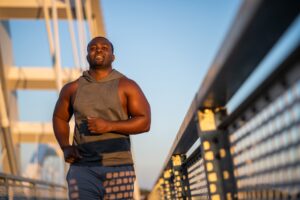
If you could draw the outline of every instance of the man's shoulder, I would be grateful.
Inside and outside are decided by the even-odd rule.
[[[119,82],[120,84],[120,86],[132,87],[138,84],[133,80],[125,76],[124,76],[122,77],[121,77]]]
[[[122,77],[121,79],[120,77],[119,86],[119,90],[120,90],[126,93],[127,94],[133,94],[137,92],[141,92],[141,90],[139,86],[135,81],[131,79],[126,77]]]
[[[62,89],[62,92],[67,93],[71,95],[76,92],[77,89],[79,84],[78,85],[78,80],[80,79],[76,79],[76,80],[69,82],[64,85]]]

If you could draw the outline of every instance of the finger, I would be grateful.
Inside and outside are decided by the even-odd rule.
[[[95,126],[91,127],[90,132],[95,133],[96,131],[95,127],[93,127]]]
[[[70,155],[66,157],[65,156],[65,160],[71,160],[73,158],[73,154],[72,156]]]
[[[73,159],[68,158],[70,159],[66,159],[66,162],[70,163],[72,160]]]
[[[90,122],[95,120],[95,117],[87,117],[87,121],[89,122],[90,120]]]
[[[89,117],[87,120],[87,124],[91,124],[92,122],[92,121]]]
[[[64,160],[68,163],[73,163],[75,161],[74,158],[71,158]]]
[[[96,130],[96,126],[97,128],[96,124],[92,123],[87,127],[91,130]]]
[[[88,125],[92,123],[92,122],[89,118],[88,121],[87,119]]]
[[[76,148],[75,147],[73,152],[74,154],[73,153],[74,157],[78,157],[79,153],[79,150]]]
[[[94,130],[96,129],[96,125],[91,123],[91,124],[88,125],[88,129],[89,131]]]
[[[82,159],[82,157],[78,151],[77,150],[76,155],[77,160]]]
[[[93,126],[92,125],[88,125],[88,130],[91,131],[93,130]]]
[[[92,128],[96,126],[95,122],[94,121],[90,121],[92,122],[88,123],[88,126]]]
[[[76,161],[78,161],[83,158],[79,153],[78,153],[75,158]]]

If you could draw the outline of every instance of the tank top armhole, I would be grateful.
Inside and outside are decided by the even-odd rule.
[[[72,106],[75,111],[76,106],[75,108],[76,102],[76,100],[81,86],[82,78],[81,76],[77,81],[78,81],[78,86],[75,92],[74,96],[74,100]]]
[[[118,98],[117,99],[119,107],[123,120],[127,120],[129,118],[128,114],[126,114],[125,110],[124,110],[122,105],[121,98],[119,95],[119,88],[121,78],[124,78],[124,77],[127,78],[124,76],[123,76],[120,78],[118,79],[117,80],[117,85],[116,83],[117,87],[116,85],[117,89],[116,87],[117,95]]]

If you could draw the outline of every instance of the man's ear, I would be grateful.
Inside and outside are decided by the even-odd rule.
[[[86,58],[89,63],[89,58],[87,54],[86,57]]]
[[[115,59],[115,55],[113,53],[112,58],[112,63]]]

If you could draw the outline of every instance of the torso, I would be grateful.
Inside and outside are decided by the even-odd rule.
[[[95,79],[90,73],[86,72],[78,79],[70,83],[68,88],[69,96],[70,108],[72,108],[72,114],[74,114],[75,122],[73,141],[73,145],[77,147],[83,159],[73,164],[80,165],[85,165],[89,166],[96,165],[108,166],[127,165],[131,165],[133,162],[130,147],[130,139],[128,135],[116,132],[105,132],[105,134],[101,134],[93,133],[88,129],[87,120],[88,117],[94,117],[112,121],[127,120],[128,118],[127,100],[129,97],[130,87],[128,87],[132,81],[117,71],[115,71],[102,79]]]

